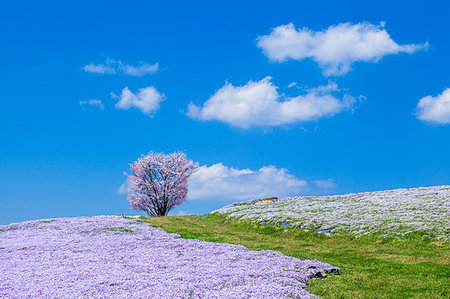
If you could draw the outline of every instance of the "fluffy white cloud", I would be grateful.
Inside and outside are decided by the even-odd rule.
[[[151,74],[157,72],[159,67],[158,63],[152,64],[151,65],[142,63],[138,66],[134,66],[127,64],[122,63],[120,60],[108,59],[104,62],[106,63],[96,65],[92,63],[84,66],[83,68],[85,72],[88,72],[102,74],[108,74],[123,73],[127,75],[134,76],[142,76],[147,74]]]
[[[83,108],[87,105],[99,108],[100,110],[104,110],[105,107],[104,106],[101,100],[93,99],[86,101],[80,101],[79,103],[82,108]]]
[[[439,95],[435,97],[427,96],[419,100],[417,106],[416,115],[418,119],[429,122],[433,123],[442,124],[450,124],[450,88],[447,88]]]
[[[307,28],[296,29],[294,25],[292,23],[274,28],[270,34],[259,37],[257,45],[271,61],[283,62],[289,59],[300,60],[307,58],[311,58],[319,64],[324,70],[324,74],[328,76],[333,75],[341,75],[346,73],[351,70],[351,64],[357,61],[376,62],[384,56],[390,54],[394,54],[402,52],[409,53],[413,53],[428,46],[428,43],[422,44],[410,44],[400,45],[393,41],[384,28],[384,22],[379,25],[375,25],[368,23],[359,23],[355,24],[343,23],[328,28],[322,31],[313,31]]]
[[[337,85],[331,82],[327,85],[307,90],[307,94],[294,97],[287,97],[278,93],[277,88],[279,87],[273,85],[270,76],[256,82],[250,81],[246,85],[236,87],[229,83],[221,88],[204,103],[202,107],[189,103],[187,115],[193,119],[206,120],[217,120],[237,127],[246,128],[254,126],[275,126],[292,123],[308,121],[320,118],[326,116],[330,116],[351,108],[357,102],[353,97],[346,95],[340,100],[333,96],[331,92],[338,91]]]
[[[150,115],[159,109],[161,101],[165,100],[165,95],[160,93],[153,87],[148,87],[140,89],[136,94],[132,92],[126,86],[122,91],[121,96],[117,96],[111,92],[112,97],[119,100],[115,105],[116,108],[119,109],[127,110],[133,107],[137,108],[143,112]]]
[[[295,177],[283,168],[279,169],[273,166],[266,166],[256,171],[248,169],[238,169],[225,166],[221,163],[210,166],[201,166],[197,172],[193,174],[189,181],[189,187],[188,198],[192,200],[240,200],[255,199],[274,196],[280,197],[285,197],[298,194],[304,190],[308,185],[306,181]]]

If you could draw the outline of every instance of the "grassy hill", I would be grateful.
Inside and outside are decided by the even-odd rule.
[[[325,280],[315,280],[308,282],[307,291],[325,298],[449,298],[450,280],[450,248],[448,240],[449,233],[450,185],[423,188],[403,189],[332,196],[314,197],[292,197],[273,202],[269,200],[256,200],[235,203],[203,216],[193,216],[145,218],[146,221],[167,231],[180,234],[184,238],[192,238],[214,242],[240,244],[252,250],[276,250],[293,257],[319,260],[341,268],[341,274],[329,277]]]
[[[146,221],[169,232],[180,234],[182,238],[192,238],[212,242],[239,244],[253,250],[276,250],[293,257],[319,260],[341,268],[340,275],[331,275],[323,280],[314,280],[307,283],[307,290],[311,293],[324,298],[449,298],[450,256],[450,247],[448,241],[414,235],[406,237],[382,238],[369,235],[356,236],[348,234],[327,234],[300,230],[293,227],[280,227],[269,225],[263,225],[248,220],[240,221],[218,214],[197,216],[179,216],[152,218],[145,218]]]
[[[382,238],[415,234],[443,239],[449,237],[450,217],[450,186],[427,187],[406,189],[401,189],[330,196],[314,197],[296,197],[286,198],[278,201],[256,200],[235,203],[213,212],[222,214],[236,219],[256,221],[265,224],[272,224],[284,226],[292,226],[306,230],[315,230],[323,232],[346,233],[357,235],[367,234],[381,236]]]

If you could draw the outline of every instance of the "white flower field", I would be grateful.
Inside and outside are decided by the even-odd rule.
[[[407,189],[402,189],[329,196],[310,197],[312,196],[286,198],[274,202],[269,200],[257,200],[235,203],[212,212],[222,214],[241,220],[253,220],[263,224],[270,224],[284,226],[293,226],[306,230],[313,230],[326,233],[348,233],[356,235],[371,234],[383,237],[402,236],[417,233],[440,239],[448,239],[449,233],[450,199],[450,186],[436,186]]]

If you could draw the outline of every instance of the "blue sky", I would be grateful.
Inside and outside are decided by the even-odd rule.
[[[181,150],[203,167],[192,181],[189,200],[174,210],[173,214],[203,214],[232,202],[262,196],[319,195],[450,184],[450,42],[449,2],[379,1],[307,1],[199,2],[87,1],[61,2],[3,1],[0,5],[1,106],[0,111],[0,224],[40,218],[106,214],[133,214],[126,199],[123,171],[142,154],[152,151],[168,153]]]

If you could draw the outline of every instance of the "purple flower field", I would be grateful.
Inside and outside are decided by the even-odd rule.
[[[0,227],[0,298],[190,298],[316,298],[305,290],[305,282],[314,277],[321,277],[327,272],[336,272],[340,269],[318,261],[302,260],[271,251],[253,251],[238,245],[212,243],[195,240],[186,240],[137,220],[114,216],[49,219],[16,223]]]

